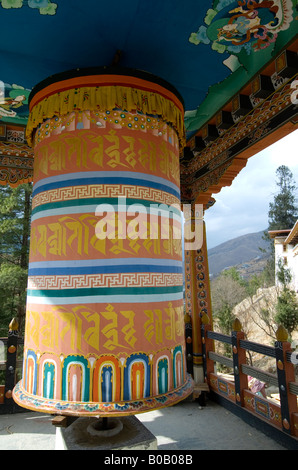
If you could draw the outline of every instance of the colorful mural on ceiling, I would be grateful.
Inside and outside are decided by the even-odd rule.
[[[27,6],[30,8],[34,9],[38,9],[40,14],[43,15],[54,15],[56,14],[57,4],[53,3],[49,0],[30,0],[26,1],[20,0],[0,0],[0,5],[5,9],[9,9],[13,8],[16,9],[24,7],[22,6]]]
[[[220,82],[211,84],[204,100],[196,109],[185,113],[185,124],[188,138],[206,123],[206,116],[214,115],[220,107],[224,105],[235,92],[244,86],[282,49],[297,32],[297,0],[214,0],[211,7],[206,12],[204,23],[199,26],[197,31],[191,33],[189,37],[189,43],[198,48],[210,48],[222,57],[222,64],[229,68],[232,73]]]
[[[292,1],[286,0],[241,0],[237,2],[233,0],[218,0],[214,2],[214,7],[206,12],[205,25],[201,25],[197,32],[191,34],[189,38],[190,42],[196,45],[201,43],[206,44],[211,44],[212,49],[220,53],[226,52],[235,53],[239,53],[243,48],[249,54],[268,47],[271,43],[275,42],[280,31],[288,29],[293,18],[293,6]]]
[[[24,87],[13,84],[7,84],[0,80],[0,121],[4,119],[8,122],[18,122],[22,124],[26,124],[29,115],[28,102],[28,98],[31,90],[25,89]]]
[[[210,117],[214,115],[282,50],[291,42],[297,33],[297,0],[199,0],[187,0],[185,7],[180,0],[163,0],[162,7],[155,11],[154,6],[157,0],[99,2],[95,0],[89,0],[83,9],[80,0],[65,2],[46,0],[0,0],[1,21],[0,42],[5,45],[0,52],[1,73],[0,78],[4,83],[21,85],[30,89],[49,76],[72,69],[96,66],[110,66],[117,49],[122,50],[119,67],[145,70],[170,82],[179,92],[183,98],[185,106],[185,124],[188,140],[204,126]],[[9,101],[12,97],[5,91],[5,102],[0,103],[0,119],[24,119],[27,108],[27,101]],[[72,32],[72,24],[80,25],[80,33],[72,36],[72,47],[68,47]],[[21,32],[25,23],[27,30],[25,35]],[[94,31],[91,43],[88,33]],[[113,30],[113,42],[109,39]],[[12,88],[16,85],[4,85]],[[165,29],[160,24],[167,24]]]

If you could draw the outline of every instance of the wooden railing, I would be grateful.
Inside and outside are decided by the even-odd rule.
[[[287,340],[288,336],[286,330],[281,326],[277,329],[275,345],[271,347],[246,340],[240,323],[238,319],[234,321],[231,335],[226,335],[213,331],[207,315],[203,315],[201,331],[203,346],[203,361],[205,378],[211,391],[232,402],[237,406],[246,410],[267,423],[296,438],[298,434],[298,410],[297,406],[298,384],[295,380],[295,366],[298,362],[297,355]],[[279,401],[254,394],[248,387],[248,375],[265,383],[278,387],[279,393]],[[250,351],[274,358],[276,362],[276,375],[247,364],[246,351]],[[214,341],[229,344],[232,350],[232,358],[216,353],[214,347]],[[232,369],[231,380],[224,375],[215,372],[215,363],[220,363]]]
[[[17,320],[13,319],[9,326],[8,337],[0,337],[0,346],[1,350],[0,363],[1,378],[0,385],[0,414],[12,413],[20,408],[15,403],[12,397],[12,392],[17,380],[17,369],[22,368],[22,358],[18,359],[18,351],[25,341],[19,336]]]

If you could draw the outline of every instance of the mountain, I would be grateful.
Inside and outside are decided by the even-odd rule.
[[[251,275],[262,270],[268,258],[268,254],[260,252],[260,248],[269,250],[269,242],[262,239],[264,231],[254,233],[248,234],[230,240],[208,250],[208,254],[209,270],[210,276],[214,276],[218,274],[223,270],[233,266],[237,266],[248,269],[252,266]]]

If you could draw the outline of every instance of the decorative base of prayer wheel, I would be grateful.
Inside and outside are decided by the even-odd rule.
[[[191,376],[187,376],[187,380],[184,385],[166,394],[135,400],[115,403],[113,402],[103,402],[99,403],[91,402],[71,402],[60,400],[47,399],[28,394],[22,387],[21,381],[18,383],[13,392],[13,398],[19,405],[30,410],[56,414],[78,416],[90,416],[95,415],[106,416],[122,416],[146,412],[176,404],[184,399],[192,393],[193,387],[193,381]]]

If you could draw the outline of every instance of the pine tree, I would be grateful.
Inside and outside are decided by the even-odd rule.
[[[275,321],[278,324],[282,324],[287,330],[290,336],[294,330],[298,327],[298,301],[296,293],[289,287],[292,279],[292,276],[290,271],[283,263],[280,258],[278,265],[277,277],[282,286],[282,289],[277,298]]]
[[[279,188],[279,193],[274,197],[274,201],[269,204],[268,220],[269,224],[269,230],[275,230],[292,229],[296,222],[298,215],[298,211],[296,203],[295,192],[297,189],[292,173],[288,167],[284,165],[277,168],[276,173],[278,179],[276,184]],[[278,296],[277,300],[275,321],[282,324],[288,331],[290,335],[298,324],[298,303],[296,293],[289,288],[291,276],[288,270],[279,262],[277,276],[282,285],[282,289]]]
[[[9,323],[14,316],[18,319],[19,327],[21,332],[24,326],[28,269],[30,225],[31,204],[32,184],[24,184],[14,188],[7,186],[0,187],[0,331],[0,335],[6,335]]]
[[[284,287],[277,299],[276,312],[275,320],[277,324],[282,324],[287,330],[291,337],[292,332],[296,330],[298,325],[298,303],[296,293],[288,287]]]
[[[276,183],[279,188],[279,193],[274,196],[273,202],[269,203],[268,221],[269,225],[268,230],[274,230],[291,229],[294,225],[297,219],[298,213],[298,209],[296,205],[295,192],[297,188],[293,178],[293,174],[287,166],[283,165],[278,167],[276,171],[277,179]]]
[[[276,184],[280,191],[274,196],[273,202],[269,202],[268,221],[268,229],[264,232],[263,239],[269,243],[269,247],[270,257],[267,263],[264,274],[266,274],[267,281],[264,277],[265,284],[268,285],[274,284],[275,280],[275,257],[274,240],[270,239],[268,231],[291,229],[294,225],[298,216],[298,209],[296,203],[295,193],[297,189],[296,184],[293,178],[293,174],[287,166],[283,165],[277,168],[276,173],[277,179]]]

